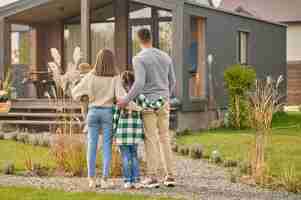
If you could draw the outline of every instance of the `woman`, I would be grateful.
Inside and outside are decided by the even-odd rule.
[[[115,99],[124,96],[125,92],[122,86],[121,80],[116,70],[113,53],[109,49],[105,49],[98,52],[96,63],[94,69],[83,78],[80,82],[72,91],[72,95],[75,100],[79,101],[81,97],[87,95],[89,98],[89,109],[87,119],[88,128],[87,149],[87,155],[88,175],[89,187],[93,188],[96,187],[96,171],[95,173],[96,165],[96,156],[100,129],[103,130],[103,177],[101,181],[101,187],[106,188],[110,187],[108,180],[110,169],[112,146],[112,132],[113,124],[112,126],[113,116],[112,109]]]

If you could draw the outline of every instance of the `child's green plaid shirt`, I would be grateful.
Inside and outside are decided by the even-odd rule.
[[[144,129],[143,125],[142,112],[138,111],[130,111],[126,109],[121,109],[114,105],[113,110],[113,134],[115,138],[115,141],[116,145],[129,145],[138,144],[144,141]],[[157,110],[161,108],[164,104],[165,102],[163,98],[161,98],[156,101],[150,102],[152,101],[147,100],[144,95],[140,95],[136,100],[137,105],[141,106],[143,110],[144,109],[150,109]]]

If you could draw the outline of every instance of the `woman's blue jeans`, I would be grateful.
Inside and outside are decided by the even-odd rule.
[[[123,174],[125,182],[126,183],[136,183],[140,181],[140,173],[138,156],[137,149],[138,146],[136,145],[121,145],[120,148],[122,158],[123,168]]]
[[[110,173],[110,168],[112,153],[112,130],[113,126],[112,123],[113,117],[112,108],[98,107],[93,107],[89,109],[87,120],[88,125],[87,154],[88,173],[88,177],[96,177],[96,159],[98,142],[99,138],[99,135],[101,128],[103,131],[103,178],[108,178]]]

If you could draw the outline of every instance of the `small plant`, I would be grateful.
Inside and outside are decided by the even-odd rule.
[[[181,146],[179,152],[182,156],[186,156],[189,155],[189,147],[185,146]]]
[[[195,145],[190,148],[189,156],[193,159],[201,159],[203,155],[203,149],[202,145]]]
[[[0,133],[0,140],[4,140],[5,138],[4,139],[4,134],[2,133]]]
[[[240,175],[239,170],[238,172],[237,168],[229,168],[228,173],[229,171],[229,178],[231,183],[237,183],[239,181]]]
[[[284,166],[281,176],[281,183],[286,190],[290,192],[297,193],[301,191],[301,179],[297,177],[296,172],[295,166],[294,165],[290,165],[285,167]]]
[[[9,161],[10,162],[6,162],[3,167],[3,173],[6,175],[13,175],[15,172],[15,167],[14,163]]]
[[[234,160],[225,160],[223,164],[224,167],[229,168],[237,167],[238,166],[238,162]]]
[[[12,133],[8,133],[4,134],[4,139],[7,140],[12,140],[17,141],[17,136],[19,135],[15,132],[10,132]]]
[[[210,157],[210,161],[214,163],[218,164],[222,162],[222,158],[220,152],[218,150],[214,150],[214,152],[213,150]]]
[[[27,134],[21,133],[22,134],[18,134],[17,137],[17,141],[23,143],[27,142],[26,141]]]
[[[32,136],[29,136],[29,144],[30,144],[34,146],[38,146],[39,145],[39,141],[38,136],[34,135],[30,135]]]
[[[229,125],[234,128],[239,129],[243,128],[248,127],[248,109],[247,92],[251,90],[255,83],[256,77],[256,73],[254,69],[249,66],[235,65],[230,67],[225,71],[224,76],[225,82],[229,97]]]
[[[240,173],[246,175],[250,175],[251,173],[251,168],[252,170],[251,165],[250,163],[246,161],[241,161],[243,162],[239,162],[238,167],[240,171]]]

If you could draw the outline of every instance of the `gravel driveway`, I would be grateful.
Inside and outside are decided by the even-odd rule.
[[[179,198],[184,198],[188,200],[301,200],[301,195],[289,194],[285,192],[275,192],[245,185],[238,183],[231,183],[224,169],[209,164],[205,161],[193,160],[177,157],[176,161],[178,182],[179,186],[170,189],[163,187],[159,189],[134,191],[126,191],[121,189],[121,180],[113,180],[116,184],[116,188],[112,190],[108,190],[104,191],[100,190],[96,192],[128,192],[137,194],[138,191],[141,194],[152,195],[169,196]],[[88,190],[85,178],[54,178],[56,177],[48,178],[26,177],[4,176],[0,176],[0,185],[5,186],[31,186],[41,188],[63,189],[66,191],[73,191],[75,192]]]

